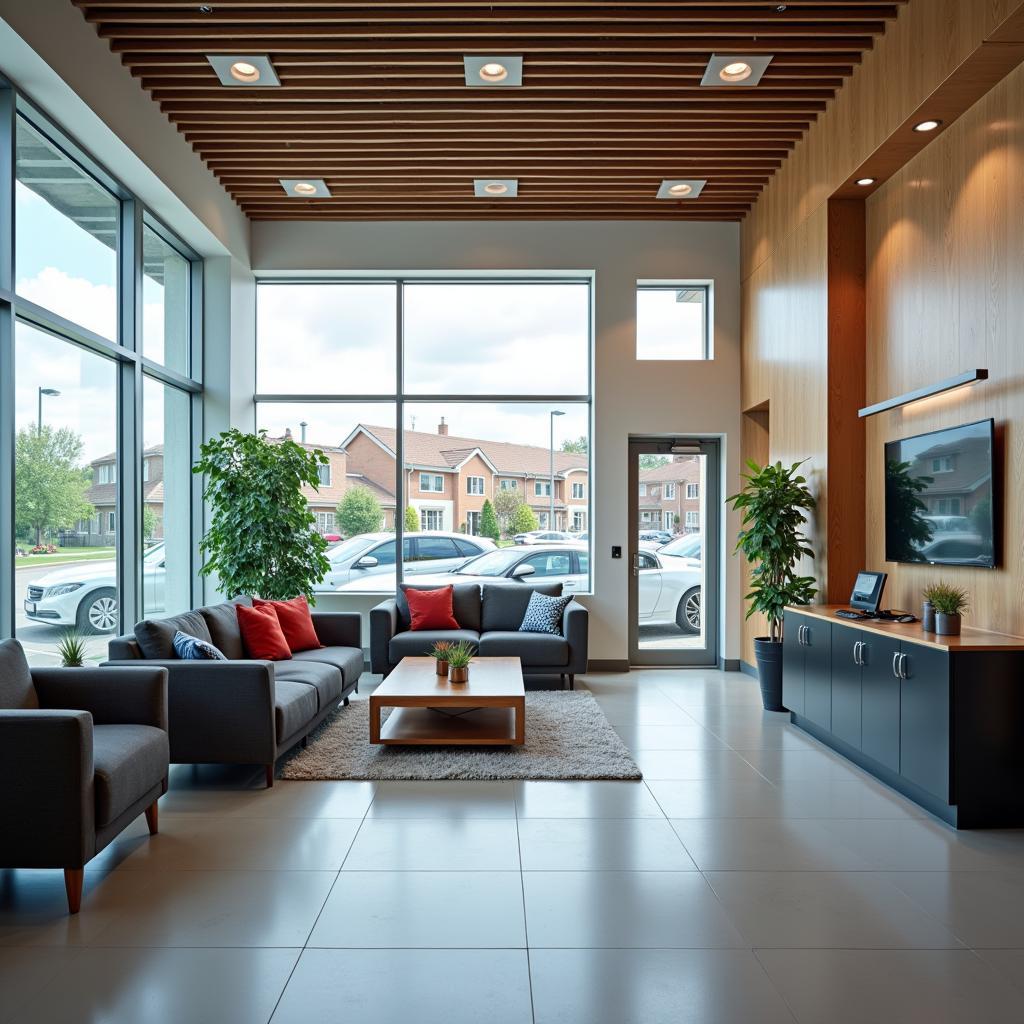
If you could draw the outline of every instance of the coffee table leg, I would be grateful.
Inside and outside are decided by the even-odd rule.
[[[370,744],[379,744],[380,740],[381,724],[380,719],[381,705],[371,697],[369,710]]]
[[[525,699],[516,703],[514,710],[515,732],[515,745],[523,745],[525,742]]]

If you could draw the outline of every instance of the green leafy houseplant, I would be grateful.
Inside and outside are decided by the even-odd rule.
[[[304,593],[312,602],[312,588],[331,568],[324,554],[328,543],[315,529],[315,520],[302,493],[302,486],[318,489],[320,467],[329,461],[320,449],[308,450],[288,438],[272,442],[265,437],[266,432],[246,433],[233,428],[201,445],[201,458],[192,471],[207,475],[204,496],[213,509],[210,527],[199,546],[204,557],[202,575],[216,574],[227,597],[248,594],[271,600],[288,599]]]
[[[462,683],[468,680],[469,667],[476,654],[476,647],[470,641],[460,641],[449,648],[447,655],[451,683]]]
[[[968,607],[968,592],[963,588],[940,582],[925,589],[925,596],[935,610],[935,632],[940,635],[959,635],[961,631],[961,615]]]
[[[816,508],[816,501],[799,471],[803,461],[786,467],[780,462],[763,466],[748,460],[749,473],[743,474],[744,485],[740,491],[725,500],[743,516],[736,547],[752,566],[751,589],[745,598],[748,603],[747,618],[759,612],[767,617],[769,636],[755,639],[763,701],[767,710],[781,710],[782,670],[781,647],[783,616],[785,606],[809,604],[817,593],[815,577],[800,574],[797,568],[802,557],[815,557],[803,530],[808,514]]]
[[[446,641],[443,640],[435,642],[428,655],[436,660],[436,673],[439,675],[447,675],[449,668],[449,664],[448,657],[454,644],[450,641]]]
[[[84,638],[72,628],[63,633],[57,647],[57,652],[60,657],[62,667],[70,668],[81,667],[85,664],[86,646]]]

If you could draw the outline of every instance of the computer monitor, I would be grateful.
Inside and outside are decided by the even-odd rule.
[[[851,608],[862,610],[874,614],[878,612],[887,577],[887,573],[862,571],[857,575],[849,603]]]

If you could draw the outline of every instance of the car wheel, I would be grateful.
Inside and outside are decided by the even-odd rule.
[[[691,634],[698,634],[701,630],[701,587],[694,587],[685,593],[681,599],[677,608],[676,623],[682,631]]]
[[[86,635],[91,635],[116,632],[118,624],[118,605],[116,591],[112,588],[103,588],[91,593],[79,607],[77,618],[77,627],[79,632]]]

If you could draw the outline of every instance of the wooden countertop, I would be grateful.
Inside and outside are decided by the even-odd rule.
[[[924,631],[920,622],[906,623],[867,619],[863,620],[844,619],[835,615],[836,609],[848,607],[847,605],[810,605],[806,606],[787,606],[787,611],[860,630],[903,639],[949,652],[968,651],[988,652],[999,651],[1024,651],[1024,638],[986,631],[965,626],[961,636],[942,636]]]

